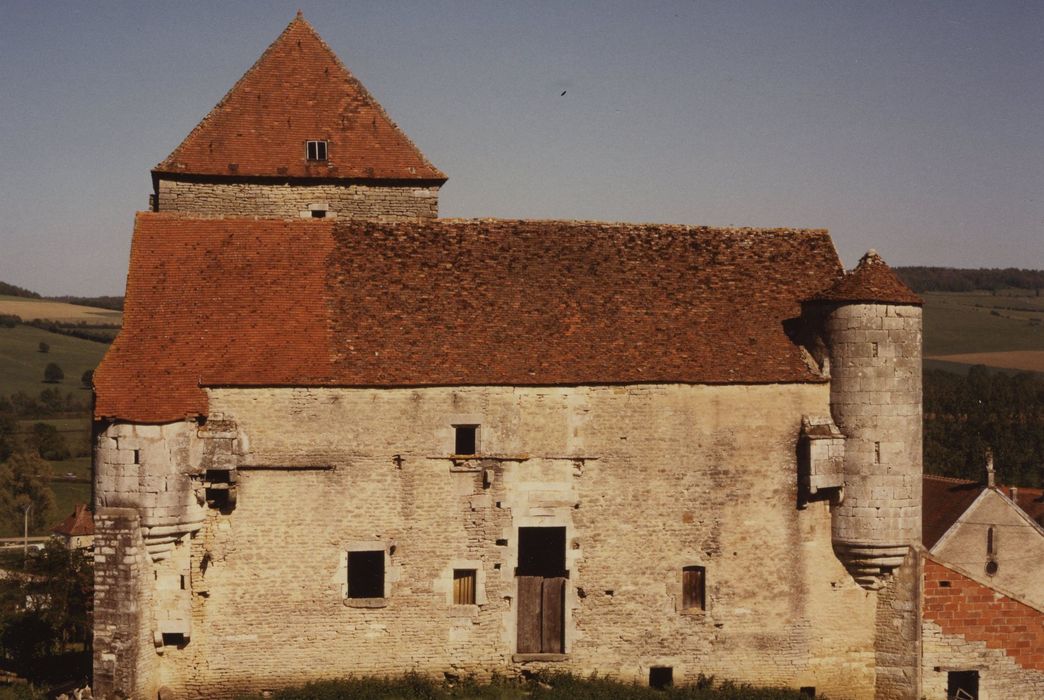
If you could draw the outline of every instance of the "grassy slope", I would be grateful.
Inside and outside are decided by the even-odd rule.
[[[81,387],[80,378],[85,370],[95,368],[107,349],[106,344],[51,333],[24,325],[13,328],[0,327],[0,394],[9,395],[21,390],[35,397],[45,388],[58,387],[63,393],[70,392],[87,399],[90,393]],[[90,502],[91,484],[56,481],[52,483],[57,505],[51,525],[57,524],[71,512],[75,504]],[[86,414],[81,417],[42,420],[61,430],[73,454],[87,454],[89,449],[89,418]],[[81,478],[90,478],[90,459],[88,455],[51,463],[54,475],[64,475],[70,472]],[[61,384],[46,384],[42,382],[44,367],[50,362],[55,362],[64,370],[65,378]],[[40,341],[50,344],[50,351],[45,354],[37,351]],[[19,421],[20,429],[30,429],[35,420]],[[17,535],[21,532],[0,532],[0,535]],[[49,528],[37,534],[48,534]]]
[[[0,327],[0,394],[10,395],[21,390],[36,398],[43,389],[57,387],[63,392],[81,392],[87,398],[87,391],[81,386],[81,376],[87,370],[92,370],[97,366],[107,349],[106,344],[52,333],[21,324],[13,328]],[[65,375],[64,381],[58,384],[47,384],[42,381],[45,367],[51,362],[58,363]],[[39,353],[38,348],[40,342],[46,342],[50,347],[49,353]]]
[[[1044,297],[979,293],[924,293],[925,304],[924,319],[924,355],[928,356],[978,352],[997,352],[1015,350],[1044,350]]]

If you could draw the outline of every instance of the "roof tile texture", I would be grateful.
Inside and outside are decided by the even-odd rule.
[[[173,152],[153,170],[157,173],[216,176],[352,179],[445,180],[445,176],[429,162],[391,120],[363,86],[349,72],[307,22],[298,16],[226,95]],[[305,143],[309,140],[329,141],[328,161],[307,161]]]
[[[823,231],[710,229],[693,227],[548,221],[452,220],[394,224],[353,221],[205,220],[139,213],[133,243],[123,330],[95,375],[97,416],[157,423],[206,413],[204,386],[289,386],[558,385],[663,382],[704,383],[761,383],[822,381],[784,331],[783,322],[800,314],[800,301],[840,276],[841,269],[829,236]]]
[[[901,281],[895,273],[875,251],[871,250],[864,255],[855,269],[840,279],[831,287],[813,296],[811,300],[820,301],[849,303],[866,302],[921,305],[924,301]]]

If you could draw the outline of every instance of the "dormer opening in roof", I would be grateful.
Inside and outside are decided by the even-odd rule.
[[[329,201],[329,213],[344,218],[390,221],[413,221],[437,218],[438,192],[447,177],[430,162],[388,116],[379,103],[347,69],[306,20],[299,14],[212,110],[165,160],[152,170],[154,194],[150,199],[150,209],[206,216],[294,219],[314,201]],[[278,93],[279,99],[261,99]]]

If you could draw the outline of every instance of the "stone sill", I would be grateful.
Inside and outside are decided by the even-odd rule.
[[[524,654],[512,654],[512,661],[517,663],[538,662],[560,662],[569,660],[569,655],[564,653],[526,653]]]
[[[388,603],[388,598],[344,598],[344,605],[348,607],[359,608],[365,608],[374,609],[387,607]]]

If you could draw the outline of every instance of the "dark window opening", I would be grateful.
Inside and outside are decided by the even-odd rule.
[[[979,676],[978,671],[954,671],[948,672],[947,681],[947,696],[948,700],[978,700],[979,696],[978,690],[979,682]]]
[[[347,597],[352,598],[384,598],[384,553],[381,549],[376,551],[364,551],[348,552],[348,590]]]
[[[997,572],[999,570],[999,566],[997,562],[993,560],[986,562],[985,571],[989,576],[994,576]]]
[[[133,464],[137,465],[140,464],[140,451],[139,449],[135,449],[131,452],[133,452]]]
[[[325,218],[327,214],[326,210],[316,209],[318,210],[311,210],[310,214],[312,218]]]
[[[565,549],[566,527],[519,527],[519,558],[517,575],[524,576],[560,577],[566,576]]]
[[[327,142],[318,140],[310,140],[306,142],[307,161],[322,161],[327,160]]]
[[[673,685],[673,667],[651,667],[649,670],[649,686],[654,689],[661,690],[665,690]]]
[[[951,582],[948,580],[941,580],[939,583],[940,587],[947,588],[951,587]]]
[[[816,695],[816,691],[815,687],[808,686],[804,686],[799,689],[799,691],[803,696],[812,700],[815,700]]]
[[[454,604],[463,605],[472,605],[476,604],[476,570],[472,569],[455,569],[453,572],[453,600]]]
[[[706,610],[706,569],[702,566],[685,566],[683,570],[683,578],[682,582],[683,592],[682,608],[688,610]]]
[[[989,527],[987,533],[987,554],[991,556],[995,554],[995,534],[994,527]]]
[[[162,642],[163,646],[176,646],[180,647],[185,645],[185,639],[183,633],[162,633]]]
[[[455,445],[454,454],[461,455],[473,455],[477,453],[477,432],[478,426],[463,426],[455,426]]]

